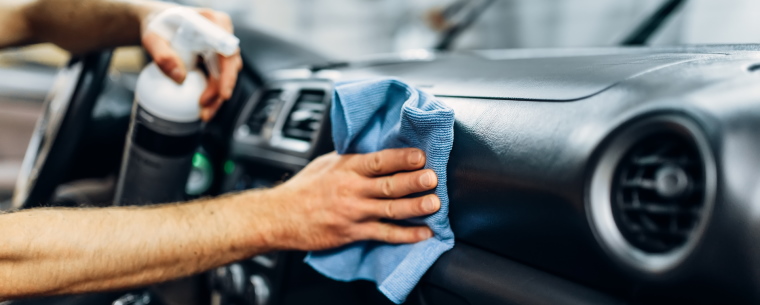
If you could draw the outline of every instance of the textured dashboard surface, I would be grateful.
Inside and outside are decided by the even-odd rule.
[[[453,55],[433,61],[342,70],[344,79],[377,75],[395,76],[426,87],[455,109],[456,117],[454,147],[449,165],[450,219],[458,241],[636,302],[669,302],[686,299],[704,302],[756,303],[760,297],[753,287],[760,285],[755,242],[760,239],[752,206],[759,198],[752,189],[760,177],[757,173],[759,141],[747,135],[760,127],[760,76],[750,68],[760,62],[758,46],[713,46],[645,50],[618,49],[620,54],[535,58],[511,58],[508,54],[490,62],[468,55]],[[682,116],[698,124],[708,139],[717,161],[719,194],[708,226],[693,255],[672,272],[658,274],[642,274],[628,268],[604,251],[595,237],[586,215],[586,185],[588,172],[595,167],[594,155],[603,150],[605,141],[629,124],[643,118],[664,113]],[[467,267],[439,264],[437,268]]]
[[[615,303],[619,300],[632,304],[756,304],[760,302],[760,248],[755,246],[760,237],[759,187],[760,149],[760,72],[760,45],[728,45],[661,48],[617,48],[574,50],[507,50],[439,54],[425,60],[378,61],[374,64],[351,63],[319,75],[331,75],[332,81],[381,76],[398,77],[433,93],[456,111],[454,145],[448,167],[451,224],[459,244],[429,270],[426,282],[436,287],[422,292],[431,300],[459,300],[461,304],[554,304],[574,300],[578,303]],[[600,154],[605,152],[608,143],[624,129],[647,118],[666,114],[681,117],[698,126],[715,158],[717,194],[704,231],[687,259],[668,272],[647,273],[632,269],[604,247],[595,234],[600,230],[589,222],[587,184]],[[540,288],[541,292],[526,298],[525,291],[504,288],[512,282]],[[279,80],[294,87],[305,79]],[[529,270],[517,277],[505,276],[513,272]],[[318,143],[330,142],[325,136]]]
[[[724,55],[720,54],[680,53],[644,53],[606,54],[517,58],[494,56],[481,56],[453,55],[441,56],[438,60],[407,63],[400,65],[383,65],[350,72],[348,77],[355,78],[382,75],[396,75],[413,84],[439,96],[493,98],[520,100],[571,101],[590,97],[626,79],[669,66]]]

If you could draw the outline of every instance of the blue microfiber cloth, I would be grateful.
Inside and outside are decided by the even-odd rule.
[[[376,282],[380,291],[395,303],[402,303],[434,262],[454,245],[454,236],[448,220],[447,165],[453,142],[454,111],[431,95],[414,88],[399,80],[383,78],[367,80],[336,83],[331,114],[333,137],[337,152],[341,154],[373,152],[388,148],[416,147],[426,152],[427,161],[425,167],[434,170],[438,177],[438,185],[435,191],[441,202],[441,209],[434,214],[420,219],[412,219],[407,222],[428,225],[435,234],[433,238],[414,244],[393,245],[374,241],[357,242],[337,249],[310,253],[305,260],[315,269],[330,278],[343,281],[349,281],[362,279]]]

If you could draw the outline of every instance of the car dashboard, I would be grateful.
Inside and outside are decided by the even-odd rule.
[[[234,160],[251,160],[294,169],[298,169],[306,165],[314,155],[330,150],[329,144],[330,132],[329,124],[323,124],[329,115],[329,108],[332,95],[332,83],[326,80],[290,80],[292,81],[271,82],[248,102],[238,120],[233,136],[231,155]]]
[[[659,304],[674,302],[752,304],[760,301],[760,254],[755,245],[760,236],[757,208],[760,198],[757,192],[760,141],[756,131],[760,129],[760,46],[745,46],[700,46],[669,48],[618,48],[570,50],[518,50],[466,52],[352,62],[291,73],[276,73],[260,88],[252,92],[236,114],[229,147],[230,168],[221,192],[273,186],[295,173],[314,158],[332,150],[329,115],[333,84],[342,80],[381,77],[396,77],[433,94],[456,111],[454,144],[448,168],[451,224],[458,244],[430,269],[408,302],[423,304]],[[212,271],[215,292],[228,304],[294,304],[305,301],[386,304],[370,283],[336,283],[319,276],[301,262],[303,253],[274,253]]]

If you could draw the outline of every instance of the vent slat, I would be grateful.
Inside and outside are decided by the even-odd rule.
[[[676,215],[679,214],[698,215],[701,211],[698,209],[686,209],[682,207],[664,204],[654,203],[642,203],[637,206],[629,205],[624,205],[623,209],[627,211],[637,211],[650,213],[655,214],[672,214]]]
[[[688,159],[675,159],[666,157],[658,156],[645,156],[647,157],[642,157],[634,159],[633,163],[640,166],[659,166],[665,164],[674,164],[676,165],[687,166],[692,164],[692,160]]]
[[[612,205],[617,225],[624,237],[633,245],[646,252],[661,253],[671,251],[685,244],[699,221],[703,208],[704,188],[703,167],[700,155],[693,142],[677,134],[663,133],[644,138],[633,145],[620,162],[617,167],[613,183]],[[675,184],[676,179],[689,184],[682,185],[680,193],[672,191]]]
[[[624,181],[621,185],[622,187],[631,188],[635,188],[652,189],[652,190],[656,189],[656,186],[655,181],[651,180],[639,179],[634,180]]]
[[[254,134],[260,134],[266,124],[273,120],[272,114],[277,106],[282,103],[281,97],[282,91],[280,90],[273,90],[264,94],[263,98],[261,98],[248,119],[247,124],[251,133]]]
[[[661,236],[680,237],[688,237],[692,230],[674,230],[676,231],[670,230],[664,231],[659,229],[653,230],[640,226],[633,225],[630,228],[632,232],[637,233],[641,235],[648,236],[658,236],[663,237]]]
[[[324,102],[325,93],[322,91],[307,90],[300,93],[290,113],[283,129],[283,137],[309,142],[313,141],[320,126],[326,114],[327,105]]]

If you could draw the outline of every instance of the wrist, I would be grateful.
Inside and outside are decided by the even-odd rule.
[[[19,3],[7,4],[4,6],[0,6],[0,10],[6,10],[0,13],[0,24],[3,28],[0,31],[0,48],[10,46],[14,46],[25,45],[39,42],[39,38],[34,29],[33,23],[34,17],[33,13],[37,3],[33,2],[27,3]]]
[[[272,190],[269,189],[265,190],[250,190],[241,192],[233,195],[223,197],[219,199],[225,200],[229,198],[225,218],[229,219],[232,226],[238,233],[240,244],[246,249],[251,249],[250,255],[254,255],[273,251],[282,250],[280,239],[280,230],[278,224],[274,219],[277,215],[272,211],[271,207],[276,196],[272,194]]]
[[[125,3],[129,7],[128,11],[130,16],[136,20],[140,24],[141,32],[140,30],[141,36],[146,28],[150,19],[160,12],[168,8],[176,6],[177,5],[164,2],[153,1],[133,0],[122,0],[121,2]]]

